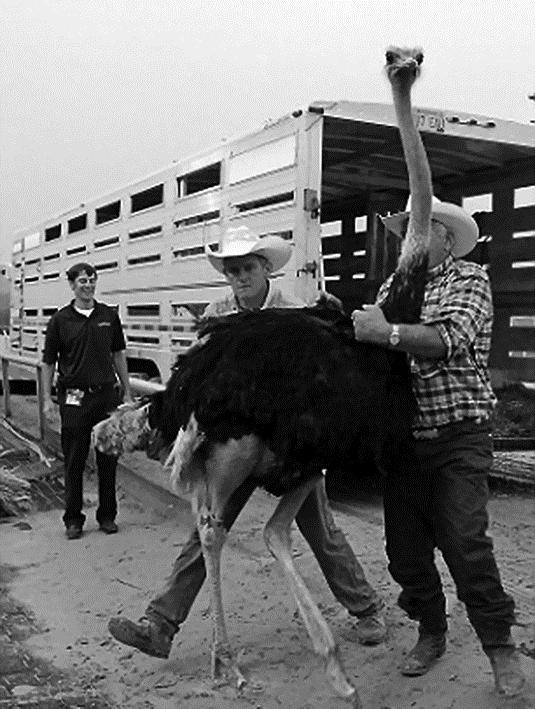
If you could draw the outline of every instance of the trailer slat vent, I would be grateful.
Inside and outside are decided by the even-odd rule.
[[[87,213],[83,214],[73,218],[68,221],[68,233],[71,234],[83,230],[87,228]]]
[[[177,177],[178,191],[179,197],[182,197],[197,193],[220,185],[221,167],[221,163],[218,162]]]
[[[200,255],[204,255],[204,247],[200,246],[195,246],[197,247],[192,247],[180,249],[173,249],[173,258],[182,258]]]
[[[119,235],[115,235],[101,240],[95,241],[93,245],[95,249],[100,249],[108,247],[115,245],[119,243]]]
[[[87,247],[84,243],[84,245],[80,245],[66,250],[66,255],[68,256],[72,256],[77,254],[86,253],[87,251]]]
[[[131,213],[138,212],[163,203],[163,195],[164,185],[162,183],[142,191],[131,195]]]
[[[148,254],[150,255],[145,255],[133,257],[129,258],[127,262],[128,266],[135,266],[146,265],[156,263],[161,261],[161,254]]]
[[[118,261],[111,261],[106,263],[96,264],[94,265],[95,271],[99,272],[116,269],[118,268]]]
[[[112,202],[96,209],[95,212],[95,220],[96,226],[119,218],[120,214],[121,203],[119,199],[118,201]]]
[[[210,221],[214,221],[220,218],[220,210],[214,210],[212,211],[202,213],[179,219],[174,222],[175,227],[178,228],[189,226]]]
[[[159,345],[160,340],[159,337],[143,336],[131,335],[127,334],[127,341],[132,344],[155,345]]]
[[[160,308],[159,304],[135,304],[127,306],[127,317],[159,317],[160,313]]]
[[[128,235],[130,240],[134,240],[140,238],[151,236],[162,233],[162,225],[157,225],[159,226],[155,226],[131,232]]]
[[[61,223],[53,226],[46,228],[44,233],[45,237],[45,242],[48,242],[57,239],[61,237]]]
[[[265,197],[233,205],[241,213],[249,211],[287,203],[293,202],[294,198],[294,192],[291,191]]]

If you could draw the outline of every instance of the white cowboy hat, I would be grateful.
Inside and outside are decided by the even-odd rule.
[[[455,258],[459,258],[469,253],[475,247],[479,234],[479,229],[477,223],[469,213],[461,207],[452,203],[444,202],[433,196],[432,207],[432,219],[439,221],[453,234],[454,240],[452,247],[452,253]],[[406,210],[389,216],[381,217],[383,224],[391,231],[399,237],[403,237],[411,206],[411,200],[410,195],[407,203]]]
[[[291,257],[292,249],[289,243],[280,237],[272,235],[261,237],[245,226],[227,228],[220,238],[218,251],[212,250],[207,243],[205,247],[205,252],[212,266],[221,273],[224,269],[224,259],[228,258],[245,256],[251,254],[262,256],[268,260],[273,271],[277,271],[285,265]]]

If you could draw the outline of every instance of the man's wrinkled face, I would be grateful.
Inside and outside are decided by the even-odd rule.
[[[228,282],[237,298],[251,299],[260,296],[265,290],[270,271],[269,263],[264,258],[250,254],[245,256],[224,258],[224,273]]]
[[[452,250],[454,242],[454,236],[443,223],[436,219],[431,218],[431,229],[428,252],[429,254],[429,268],[432,268],[441,263]],[[408,218],[402,232],[402,240],[406,239],[408,223]]]
[[[90,301],[93,299],[95,292],[97,280],[96,274],[91,275],[84,271],[81,271],[74,281],[70,281],[70,285],[75,297],[76,298],[82,301]]]
[[[442,262],[451,251],[453,244],[453,235],[449,232],[447,227],[441,222],[435,219],[431,219],[431,237],[429,247],[429,265],[431,269]]]

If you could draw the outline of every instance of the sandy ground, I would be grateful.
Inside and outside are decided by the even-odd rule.
[[[214,686],[209,676],[210,627],[207,589],[203,588],[166,661],[154,659],[116,643],[106,630],[107,618],[119,612],[136,619],[167,574],[192,522],[186,506],[171,513],[162,507],[148,511],[122,490],[118,534],[109,537],[98,531],[94,518],[95,496],[91,481],[86,493],[89,510],[83,539],[69,542],[64,536],[58,509],[27,515],[22,526],[15,520],[0,526],[2,563],[15,568],[8,592],[32,611],[37,621],[36,631],[23,642],[27,651],[65,671],[75,684],[92,688],[116,706],[127,709],[276,709],[341,709],[349,705],[335,696],[322,671],[279,568],[264,546],[261,530],[275,500],[258,490],[232,531],[224,551],[223,582],[229,632],[235,646],[242,648],[242,666],[250,683],[240,691],[229,685]],[[533,659],[535,594],[534,563],[535,501],[526,497],[501,495],[491,500],[492,529],[505,586],[514,593],[523,627],[514,627],[515,638],[528,649],[521,659],[529,681],[523,698],[507,701],[494,696],[491,671],[444,570],[449,602],[450,636],[448,652],[429,674],[421,678],[403,678],[397,669],[405,651],[413,642],[416,627],[396,607],[397,587],[390,580],[385,566],[381,507],[376,499],[362,500],[354,510],[336,509],[337,522],[346,532],[373,583],[385,597],[389,640],[375,649],[359,646],[351,620],[331,595],[310,552],[296,530],[293,537],[298,566],[336,636],[349,675],[358,688],[364,709],[525,709],[535,706],[535,663]]]

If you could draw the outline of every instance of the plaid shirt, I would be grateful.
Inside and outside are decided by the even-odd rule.
[[[409,354],[413,389],[418,403],[419,413],[414,424],[415,431],[439,427],[466,419],[482,421],[490,418],[496,402],[491,386],[488,366],[493,316],[492,297],[489,279],[485,270],[477,264],[461,260],[454,260],[450,255],[446,260],[430,271],[421,314],[421,324],[432,325],[437,329],[447,349],[445,357],[439,361]],[[391,276],[380,288],[376,301],[379,306],[385,300],[391,281]]]

